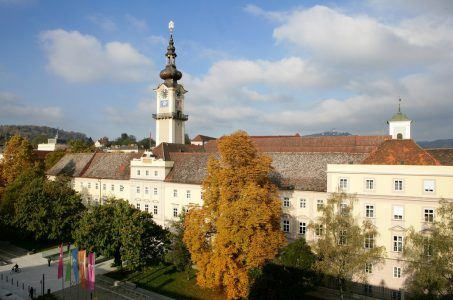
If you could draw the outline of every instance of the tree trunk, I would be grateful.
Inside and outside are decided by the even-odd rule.
[[[119,247],[115,250],[114,257],[114,264],[117,266],[122,267],[122,262],[120,253],[120,249]]]

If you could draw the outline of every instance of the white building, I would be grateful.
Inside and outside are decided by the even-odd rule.
[[[55,137],[56,138],[49,138],[47,143],[44,143],[38,144],[38,151],[50,151],[63,150],[69,147],[65,144],[58,143],[58,131]]]
[[[404,234],[410,226],[421,229],[429,222],[440,198],[453,199],[453,167],[440,165],[453,165],[453,151],[436,152],[423,150],[410,139],[410,120],[399,111],[389,122],[390,136],[323,136],[319,137],[283,136],[261,136],[251,137],[258,150],[270,156],[273,161],[274,172],[271,176],[279,188],[283,211],[282,228],[290,241],[305,235],[308,241],[313,240],[317,235],[306,227],[319,216],[317,206],[324,204],[329,195],[340,187],[345,191],[357,195],[360,203],[354,208],[358,218],[371,218],[381,232],[375,243],[387,247],[387,257],[384,265],[370,268],[370,284],[397,290],[402,287],[404,277],[400,250],[404,242]],[[175,47],[171,36],[167,54],[167,66],[160,74],[164,82],[156,88],[157,100],[156,128],[157,146],[151,152],[125,153],[98,153],[66,154],[47,174],[51,177],[63,174],[72,176],[75,189],[81,193],[86,201],[101,203],[109,197],[123,198],[139,209],[151,213],[157,223],[166,226],[179,215],[184,208],[192,204],[202,204],[202,194],[201,183],[207,172],[208,157],[217,155],[217,140],[203,141],[202,145],[184,145],[184,124],[188,117],[184,113],[184,88],[177,81],[183,76],[175,67]]]

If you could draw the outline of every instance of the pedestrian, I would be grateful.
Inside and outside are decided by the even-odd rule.
[[[34,291],[33,287],[30,287],[29,294],[30,299],[34,299]]]
[[[49,256],[47,260],[48,260],[48,267],[50,267],[51,261],[51,257]]]

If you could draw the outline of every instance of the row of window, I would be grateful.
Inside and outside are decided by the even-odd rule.
[[[395,220],[404,220],[404,206],[396,205],[393,207],[393,211],[392,218]],[[434,222],[434,208],[423,208],[423,220],[426,222]],[[369,204],[365,204],[365,218],[375,218],[376,216],[375,209],[375,205]],[[299,199],[299,208],[307,208],[307,199]],[[283,207],[290,207],[291,205],[289,197],[283,197]],[[317,200],[317,210],[320,210],[324,204],[324,200]]]
[[[150,176],[150,174],[149,170],[145,170],[145,176]],[[140,176],[141,174],[141,170],[137,170],[136,173],[137,176]],[[154,172],[154,176],[156,176],[157,177],[159,173],[158,172],[156,169]]]
[[[150,187],[144,187],[144,194],[149,194],[150,189],[148,188]],[[158,195],[158,188],[153,188],[153,195]],[[141,188],[140,186],[136,186],[136,193],[141,193]]]
[[[86,188],[91,189],[94,185],[94,189],[97,190],[99,189],[100,184],[97,182],[95,182],[93,186],[91,182],[86,183]],[[115,191],[115,185],[113,184],[111,184],[109,188],[110,191]],[[103,191],[107,191],[107,184],[103,183],[105,184],[102,184],[102,189]],[[120,192],[124,191],[124,187],[123,185],[119,185],[118,188]],[[80,187],[82,190],[85,186],[84,182],[80,182]]]
[[[179,208],[175,207],[173,209],[173,217],[178,217],[179,214],[178,209]],[[159,206],[155,205],[153,207],[153,214],[156,215],[158,214],[158,207]],[[144,205],[144,210],[145,212],[149,212],[149,205],[147,204]],[[141,209],[141,205],[140,203],[136,203],[136,208],[140,210]]]
[[[423,191],[426,193],[434,193],[435,191],[435,180],[429,179],[425,179],[427,180],[423,180]],[[400,192],[404,191],[405,187],[405,183],[403,179],[393,179],[393,185],[392,187],[394,192]],[[364,180],[364,187],[365,191],[374,191],[376,187],[376,184],[375,179],[369,179],[369,178]],[[349,188],[349,179],[347,178],[339,178],[338,186],[340,191],[347,191]]]
[[[155,205],[153,207],[153,214],[156,215],[158,214],[158,207],[159,206]],[[145,212],[149,212],[149,205],[147,204],[144,205],[144,210]],[[141,209],[141,205],[142,204],[138,203],[136,204],[136,208],[140,210]]]
[[[301,198],[303,199],[299,199],[299,207],[302,208],[307,208],[307,199]],[[290,207],[291,205],[290,200],[288,197],[284,197],[283,200],[283,207]],[[324,200],[320,199],[318,199],[317,202],[317,209],[320,210],[324,204]]]

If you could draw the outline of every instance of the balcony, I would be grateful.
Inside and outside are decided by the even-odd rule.
[[[188,119],[188,115],[184,114],[180,111],[176,111],[178,112],[166,113],[152,114],[152,117],[157,120],[166,119],[174,119],[178,120],[187,121]]]

